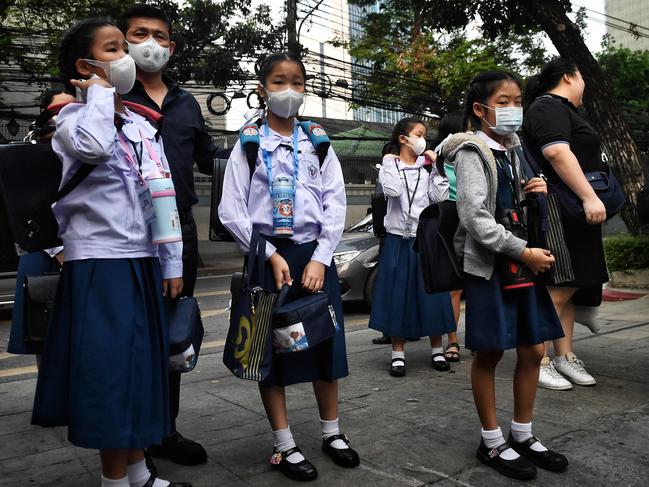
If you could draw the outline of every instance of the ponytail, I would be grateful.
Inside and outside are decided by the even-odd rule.
[[[574,75],[579,71],[577,65],[572,61],[561,58],[555,58],[546,64],[538,75],[530,77],[527,81],[523,103],[525,111],[533,103],[535,99],[557,87],[565,74]]]

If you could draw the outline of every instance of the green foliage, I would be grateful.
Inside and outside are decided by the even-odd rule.
[[[611,43],[604,43],[604,49],[597,56],[598,61],[611,83],[615,98],[626,102],[639,108],[646,109],[649,105],[649,50],[633,50],[623,47],[616,47]]]
[[[609,271],[622,271],[632,269],[642,269],[649,268],[649,237],[645,236],[634,237],[634,236],[623,235],[619,236],[610,237],[604,240],[604,247]]]
[[[192,0],[181,2],[173,0],[152,0],[141,2],[130,0],[8,0],[0,8],[0,58],[4,64],[17,65],[23,75],[28,75],[33,82],[56,76],[56,50],[61,33],[78,19],[98,16],[116,19],[134,3],[149,3],[161,8],[173,22],[174,39],[179,45],[168,67],[171,76],[182,82],[192,80],[217,86],[226,86],[230,81],[245,78],[246,74],[241,71],[240,60],[256,61],[261,54],[281,48],[283,31],[283,25],[273,22],[268,6],[261,5],[252,10],[249,0]]]
[[[427,111],[435,113],[455,111],[461,107],[469,81],[480,71],[497,69],[518,72],[528,72],[539,69],[546,60],[545,50],[539,37],[532,35],[519,35],[514,32],[493,40],[483,37],[469,39],[463,28],[470,19],[469,11],[456,8],[446,11],[452,17],[443,19],[426,9],[429,4],[439,2],[402,2],[384,1],[379,12],[368,14],[363,21],[364,34],[350,43],[350,52],[358,60],[371,66],[374,70],[358,76],[359,81],[365,82],[374,97],[390,101],[414,112]]]

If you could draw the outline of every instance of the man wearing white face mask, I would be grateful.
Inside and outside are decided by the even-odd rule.
[[[229,151],[218,151],[207,131],[198,103],[192,95],[179,87],[177,83],[165,75],[163,71],[175,49],[175,43],[171,39],[171,24],[162,11],[148,5],[135,5],[128,10],[121,19],[119,25],[129,45],[129,51],[137,66],[137,79],[133,88],[123,99],[146,106],[164,115],[161,132],[174,183],[183,237],[183,296],[193,296],[199,255],[196,224],[192,214],[192,206],[198,202],[194,188],[193,169],[195,162],[202,173],[211,175],[214,157],[229,157]],[[192,465],[203,463],[207,460],[206,452],[201,445],[185,438],[176,431],[175,422],[179,412],[180,384],[180,373],[170,373],[169,380],[171,427],[172,436],[164,439],[163,444],[151,449],[152,455],[169,459],[179,464]]]

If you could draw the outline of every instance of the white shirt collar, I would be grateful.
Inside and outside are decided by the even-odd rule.
[[[476,131],[476,135],[480,137],[488,146],[490,149],[499,151],[503,151],[503,152],[507,150],[505,147],[491,138],[485,133],[481,131]]]

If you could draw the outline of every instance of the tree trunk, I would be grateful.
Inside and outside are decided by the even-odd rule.
[[[586,88],[584,96],[584,105],[589,115],[590,121],[601,138],[604,151],[609,158],[610,162],[627,196],[627,202],[621,215],[627,227],[632,234],[649,233],[648,228],[639,223],[636,210],[636,196],[643,184],[644,177],[639,149],[634,141],[621,109],[616,103],[611,87],[601,68],[587,47],[581,35],[579,27],[569,19],[559,2],[530,2],[530,9],[534,19],[548,35],[561,56],[576,63],[586,82]]]

